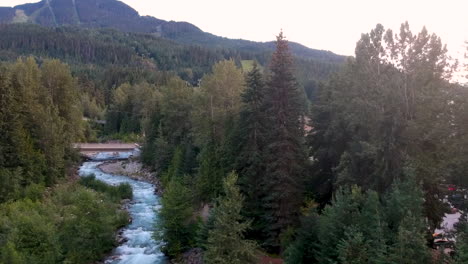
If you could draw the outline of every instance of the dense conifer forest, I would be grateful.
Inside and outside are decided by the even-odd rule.
[[[451,81],[456,65],[449,55],[442,39],[425,28],[415,33],[406,21],[396,33],[379,24],[368,33],[363,33],[356,45],[355,56],[344,59],[340,57],[309,58],[292,47],[281,31],[272,48],[241,48],[232,42],[228,45],[199,45],[142,32],[119,31],[115,29],[60,26],[50,28],[29,24],[2,24],[0,30],[0,263],[94,263],[101,260],[116,246],[116,231],[128,223],[128,216],[120,201],[133,198],[130,185],[108,186],[92,177],[77,177],[76,169],[81,159],[71,143],[117,141],[138,143],[142,146],[139,161],[154,174],[162,189],[160,219],[154,223],[158,230],[153,237],[163,242],[162,251],[172,260],[182,262],[187,252],[198,250],[204,263],[265,263],[265,259],[289,264],[312,263],[371,263],[375,264],[468,263],[468,221],[463,191],[468,187],[467,168],[468,88]],[[451,237],[442,247],[432,235],[455,204],[462,216]]]

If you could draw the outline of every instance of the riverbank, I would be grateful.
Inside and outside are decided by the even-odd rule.
[[[162,196],[162,190],[159,179],[155,174],[144,168],[140,162],[131,159],[127,160],[114,160],[106,161],[96,167],[106,174],[121,175],[140,181],[150,183],[156,186],[155,192],[158,196]],[[186,252],[177,260],[168,260],[167,263],[178,264],[202,264],[203,253],[202,250],[197,247]],[[202,217],[206,221],[208,217],[209,209],[209,205],[202,206],[202,207],[197,215]],[[119,244],[125,243],[126,239],[120,231],[117,237]]]
[[[84,162],[80,169],[80,175],[95,175],[96,179],[113,186],[125,183],[131,184],[133,192],[133,199],[124,203],[132,221],[118,232],[117,238],[118,246],[105,258],[104,263],[111,264],[158,264],[167,263],[165,256],[161,251],[162,242],[154,238],[155,227],[154,223],[158,220],[158,208],[160,208],[159,196],[156,193],[155,189],[156,185],[148,177],[150,174],[141,168],[141,165],[134,161],[131,160],[127,161],[113,161],[109,162],[97,161]]]
[[[99,165],[98,167],[102,172],[115,175],[121,175],[126,176],[135,180],[146,182],[150,183],[156,186],[155,192],[159,197],[163,193],[161,184],[158,178],[154,173],[143,167],[141,163],[135,160],[128,159],[130,160],[114,160],[106,161]]]

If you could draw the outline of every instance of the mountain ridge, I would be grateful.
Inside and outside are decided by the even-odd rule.
[[[241,39],[232,39],[218,36],[204,31],[189,22],[166,21],[150,16],[140,16],[136,10],[123,2],[116,0],[44,0],[40,2],[24,4],[13,7],[0,7],[0,23],[10,23],[27,22],[49,27],[64,26],[68,25],[89,28],[114,28],[125,32],[146,33],[174,40],[180,43],[193,45],[194,44],[212,47],[234,48],[242,51],[271,52],[274,47],[273,42],[258,42]],[[295,42],[290,42],[290,47],[294,55],[307,59],[310,59],[340,63],[344,62],[345,56],[338,55],[330,51],[313,49]]]

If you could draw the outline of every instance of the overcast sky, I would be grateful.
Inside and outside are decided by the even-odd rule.
[[[289,0],[285,1],[269,0],[237,0],[233,1],[213,0],[121,0],[134,8],[142,15],[150,15],[164,20],[186,21],[196,25],[203,30],[217,35],[232,38],[240,38],[258,41],[266,41],[273,40],[275,35],[282,29],[289,40],[299,42],[311,48],[330,50],[336,53],[346,55],[353,55],[356,42],[360,37],[361,33],[370,31],[377,23],[381,23],[387,28],[398,30],[401,23],[408,20],[413,32],[419,31],[425,24],[429,31],[438,34],[447,45],[452,55],[462,58],[464,41],[468,41],[468,0],[308,0]],[[0,0],[0,6],[12,6],[28,2],[39,2],[35,0]]]

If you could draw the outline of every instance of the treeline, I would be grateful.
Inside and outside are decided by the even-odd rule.
[[[222,61],[214,65],[211,73],[204,76],[198,87],[193,87],[178,78],[173,78],[164,86],[153,86],[146,84],[135,86],[126,85],[118,88],[114,97],[120,113],[136,113],[134,117],[140,116],[141,123],[132,127],[138,127],[145,132],[145,142],[142,154],[142,161],[158,172],[164,188],[160,226],[163,231],[161,237],[166,243],[163,251],[173,258],[193,247],[202,247],[205,251],[206,263],[251,263],[258,255],[258,244],[270,252],[280,252],[282,232],[299,224],[299,209],[304,198],[304,181],[308,164],[305,144],[304,131],[307,109],[307,99],[303,90],[294,78],[292,57],[288,49],[287,42],[282,35],[278,38],[278,47],[273,56],[267,77],[263,75],[257,64],[247,76],[238,68],[233,60]],[[120,124],[135,124],[130,118]],[[201,212],[213,206],[208,216]]]
[[[73,64],[116,65],[148,68],[164,71],[172,71],[183,76],[186,80],[196,82],[204,73],[208,71],[214,63],[223,59],[236,58],[240,64],[241,58],[259,57],[264,62],[268,54],[261,55],[252,53],[242,53],[233,49],[213,48],[207,48],[200,46],[179,44],[173,41],[148,34],[132,33],[126,33],[110,29],[83,29],[71,27],[46,28],[30,24],[2,24],[0,28],[2,39],[0,40],[1,56],[3,60],[13,59],[20,55],[32,55],[48,58],[57,58]]]
[[[415,34],[405,22],[397,34],[379,25],[368,34],[363,34],[356,47],[356,56],[349,59],[341,70],[326,80],[314,77],[315,71],[326,77],[337,69],[332,62],[329,69],[293,57],[282,33],[278,37],[274,54],[263,62],[255,56],[234,54],[189,62],[183,71],[191,76],[192,63],[204,68],[194,84],[179,72],[157,67],[151,50],[156,47],[151,36],[112,32],[101,36],[136,50],[140,62],[147,61],[147,67],[113,64],[105,69],[83,64],[71,66],[77,77],[72,79],[70,69],[59,61],[22,59],[13,64],[3,65],[0,71],[0,152],[1,202],[15,212],[4,216],[7,223],[22,212],[22,203],[28,203],[46,186],[51,186],[63,177],[73,158],[69,143],[92,136],[90,130],[81,123],[82,109],[90,117],[107,120],[101,132],[105,135],[117,134],[144,141],[141,160],[158,174],[164,191],[158,237],[164,241],[164,253],[175,259],[191,248],[202,248],[206,263],[255,263],[262,254],[278,255],[288,263],[430,263],[437,254],[431,249],[432,233],[449,207],[441,201],[445,195],[442,184],[452,183],[466,188],[467,105],[466,88],[449,82],[454,67],[440,38],[424,29]],[[9,259],[29,260],[31,247],[14,244],[22,239],[19,227],[6,223],[2,230],[14,226],[8,237],[0,235],[0,255],[5,263],[15,263]],[[464,263],[467,253],[466,216],[459,225],[457,237],[457,255],[440,261]],[[127,187],[111,190],[90,178],[81,183],[107,195],[112,204],[129,193]],[[38,257],[48,263],[72,258],[66,249],[49,242],[51,256]],[[118,221],[115,211],[104,211],[111,217],[103,223],[116,228]],[[249,72],[240,68],[242,59],[258,60]],[[60,218],[56,218],[53,225],[61,226]],[[184,56],[180,65],[190,61]],[[49,222],[46,218],[33,221]],[[73,30],[57,28],[51,31]],[[46,206],[41,202],[33,206]],[[177,61],[178,57],[166,58]]]
[[[19,59],[16,63],[0,66],[0,175],[0,202],[16,199],[23,197],[29,186],[41,185],[46,186],[51,186],[66,175],[67,170],[75,155],[71,148],[71,143],[82,140],[84,136],[84,127],[82,123],[82,114],[78,97],[76,83],[67,66],[56,60],[46,60],[40,67],[32,57],[25,59]]]
[[[4,59],[15,58],[17,54],[22,55],[34,54],[38,56],[54,58],[59,58],[65,60],[75,61],[80,63],[109,64],[116,64],[131,63],[135,58],[134,51],[127,47],[113,43],[105,42],[103,38],[94,39],[90,36],[77,30],[73,31],[65,28],[49,29],[33,25],[15,25],[3,24],[0,28],[2,35],[0,45]]]
[[[81,179],[80,183],[66,181],[74,174],[73,167],[78,162],[77,155],[71,148],[73,143],[86,139],[88,130],[82,120],[82,111],[79,98],[77,82],[72,76],[68,66],[57,60],[43,60],[40,65],[32,57],[19,59],[14,63],[0,65],[0,253],[0,263],[8,264],[43,263],[89,263],[103,259],[104,255],[115,246],[115,231],[128,223],[128,215],[120,210],[120,200],[132,198],[131,186],[125,185],[111,187],[92,178]]]
[[[208,45],[204,46],[180,43],[149,34],[133,33],[127,33],[109,29],[82,29],[75,27],[66,27],[46,28],[30,24],[2,24],[0,28],[0,61],[14,61],[20,56],[35,56],[39,63],[43,60],[50,58],[59,59],[69,64],[73,74],[78,80],[81,89],[80,94],[84,94],[82,99],[87,117],[96,118],[101,118],[105,109],[111,104],[113,90],[124,83],[137,84],[144,81],[162,86],[168,80],[167,76],[178,76],[192,85],[198,85],[199,80],[210,71],[215,62],[232,58],[239,68],[244,60],[255,60],[262,65],[268,65],[271,55],[270,49],[245,49],[223,45]],[[308,94],[312,94],[314,89],[310,84],[327,78],[341,66],[343,61],[335,58],[328,61],[321,59],[296,58],[298,81],[308,90]]]
[[[113,104],[107,120],[112,130],[146,135],[141,160],[158,173],[165,191],[162,202],[161,217],[162,238],[166,243],[163,251],[173,258],[192,248],[197,247],[204,249],[206,263],[253,263],[262,252],[280,254],[287,263],[429,263],[435,254],[431,250],[432,232],[440,223],[448,208],[442,201],[444,194],[441,183],[451,183],[465,186],[464,166],[467,157],[464,153],[466,118],[464,88],[449,82],[453,67],[440,38],[424,29],[415,35],[405,23],[397,35],[379,25],[357,43],[355,58],[350,58],[343,69],[325,82],[310,82],[311,92],[306,94],[295,78],[294,59],[282,34],[278,37],[276,49],[266,70],[256,65],[247,74],[237,67],[235,60],[217,62],[196,88],[175,76],[162,85],[142,84],[120,86],[113,94]],[[464,255],[461,240],[457,256],[453,261]]]
[[[432,232],[438,227],[449,207],[441,201],[446,194],[442,184],[451,183],[466,186],[459,180],[467,177],[461,173],[459,159],[466,160],[467,156],[459,152],[459,144],[464,144],[464,133],[459,129],[464,126],[465,111],[460,111],[466,103],[467,99],[460,100],[461,87],[449,82],[454,67],[440,38],[423,28],[417,35],[411,32],[408,23],[404,23],[396,34],[380,25],[367,34],[363,34],[356,47],[356,57],[350,60],[341,72],[319,86],[311,110],[311,121],[312,131],[306,139],[312,161],[309,182],[311,197],[317,204],[311,204],[291,244],[285,252],[286,262],[291,263],[430,263],[439,255],[439,261],[460,261],[459,257],[442,260],[446,255],[437,253],[429,247],[433,242]],[[457,256],[464,254],[460,247]]]

